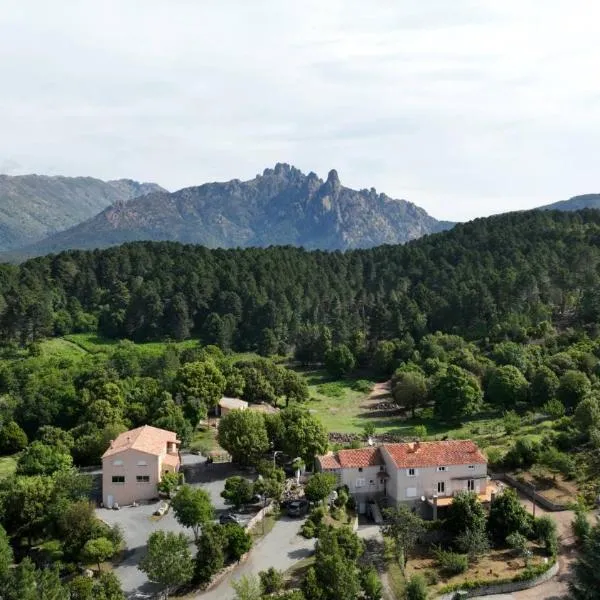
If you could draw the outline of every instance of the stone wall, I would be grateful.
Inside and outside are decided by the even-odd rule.
[[[472,598],[478,596],[496,595],[501,594],[506,594],[535,587],[553,578],[559,572],[559,564],[557,560],[547,571],[532,579],[528,580],[509,582],[496,584],[492,583],[468,590],[466,590],[466,598]],[[438,600],[454,600],[458,591],[454,591],[437,596]]]
[[[513,476],[506,473],[502,473],[504,474],[492,475],[492,478],[502,480],[519,490],[537,503],[546,510],[555,512],[567,510],[569,507],[563,504],[555,503],[536,492],[534,490],[533,486],[520,481]]]

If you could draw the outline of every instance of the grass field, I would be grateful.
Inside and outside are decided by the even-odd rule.
[[[501,451],[506,451],[517,437],[525,437],[538,442],[551,426],[551,421],[536,421],[524,416],[520,429],[510,436],[506,434],[501,415],[496,412],[482,413],[462,425],[454,425],[441,423],[425,412],[425,416],[418,416],[414,420],[402,414],[390,414],[390,411],[378,411],[369,405],[369,392],[355,390],[356,378],[333,382],[323,370],[303,372],[308,381],[311,397],[307,407],[318,416],[326,428],[331,432],[348,433],[361,433],[365,425],[370,423],[375,426],[377,432],[396,435],[400,437],[409,437],[415,435],[415,427],[421,425],[426,427],[429,438],[473,439],[484,449],[496,448]],[[383,396],[370,403],[386,402],[390,399]]]
[[[10,476],[15,472],[17,462],[15,456],[5,456],[0,458],[0,480]]]
[[[92,353],[110,352],[118,346],[119,341],[102,338],[94,334],[72,334],[59,339],[68,342],[78,347],[85,352]],[[160,355],[168,345],[172,345],[180,349],[191,348],[198,345],[198,340],[186,340],[182,342],[151,342],[135,344],[136,349],[144,356],[151,358]],[[56,341],[57,340],[48,340],[45,344]]]

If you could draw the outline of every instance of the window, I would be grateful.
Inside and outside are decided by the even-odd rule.
[[[119,476],[112,476],[112,483],[115,484],[124,484],[125,482],[125,477],[121,475]]]
[[[473,479],[469,479],[467,482],[467,487],[468,491],[474,491],[475,489],[475,482]]]
[[[441,481],[443,482],[438,482],[437,486],[437,490],[438,494],[444,494],[445,492],[445,482]]]
[[[380,472],[384,472],[385,470],[385,465],[380,465],[379,470]]]
[[[413,487],[414,488],[407,488],[406,492],[406,496],[407,498],[411,498],[416,497],[417,493],[417,489]]]
[[[370,480],[369,483],[370,486],[375,485],[375,481],[374,480]]]
[[[357,479],[355,483],[355,487],[357,488],[364,487],[365,485],[365,479]]]
[[[416,476],[416,469],[414,468],[411,468],[407,469],[407,475],[410,477],[412,477]]]
[[[136,476],[136,482],[139,483],[149,483],[150,481],[150,476],[148,475],[140,475]]]
[[[363,472],[363,468],[361,466],[360,468],[359,466],[358,471],[362,473]]]
[[[123,460],[119,459],[115,460],[112,462],[113,466],[123,466],[124,463]]]
[[[443,472],[447,471],[447,467],[445,466],[438,466],[437,469],[439,472]]]
[[[468,469],[472,470],[476,467],[474,465],[468,465]]]
[[[380,481],[379,479],[380,485],[384,485],[385,481],[385,479],[380,479]]]
[[[147,461],[143,460],[139,460],[137,463],[137,466],[148,466],[148,465]]]

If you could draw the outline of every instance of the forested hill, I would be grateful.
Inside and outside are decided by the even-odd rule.
[[[55,177],[35,175],[9,176],[0,174],[0,251],[23,246],[65,229],[93,216],[106,207],[116,202],[123,202],[144,194],[165,190],[154,183],[142,183],[126,179],[107,181],[86,177]]]
[[[600,316],[600,211],[575,212],[534,211],[501,215],[458,225],[452,230],[406,244],[345,252],[307,251],[289,246],[258,249],[214,250],[176,243],[134,243],[104,250],[67,252],[28,261],[20,266],[0,266],[1,332],[3,339],[26,343],[43,336],[80,331],[97,331],[103,335],[141,340],[198,336],[205,342],[240,349],[258,348],[265,353],[287,350],[312,338],[317,348],[323,336],[358,347],[386,339],[416,337],[435,330],[460,333],[472,338],[521,339],[549,323],[596,323]]]
[[[438,221],[410,202],[393,199],[372,189],[358,191],[342,186],[337,173],[333,169],[325,182],[314,173],[306,174],[286,164],[279,164],[248,181],[235,180],[186,188],[173,193],[159,193],[139,198],[132,202],[112,206],[86,221],[20,251],[20,256],[35,256],[72,248],[86,249],[101,248],[137,240],[172,241],[201,244],[213,248],[283,245],[288,244],[313,249],[341,249],[370,247],[385,243],[400,243],[452,227],[451,223]]]

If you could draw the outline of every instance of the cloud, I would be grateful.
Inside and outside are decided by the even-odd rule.
[[[344,184],[358,188],[371,187],[415,202],[439,218],[460,219],[543,204],[581,193],[598,191],[597,160],[600,137],[600,84],[595,76],[600,66],[596,27],[600,6],[590,0],[549,0],[542,5],[532,0],[506,0],[502,3],[464,0],[395,1],[333,0],[323,1],[233,0],[55,0],[4,0],[0,18],[0,79],[4,84],[0,108],[0,156],[11,157],[21,172],[52,172],[108,178],[125,177],[156,181],[171,189],[219,179],[248,178],[281,160],[324,175],[336,167]]]

